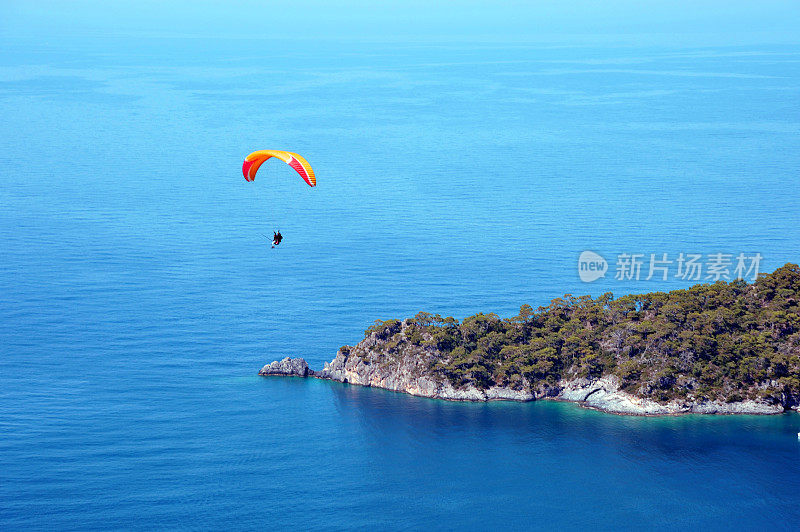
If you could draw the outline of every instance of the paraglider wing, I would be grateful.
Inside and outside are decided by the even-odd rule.
[[[247,181],[253,181],[258,170],[265,161],[273,157],[278,158],[293,168],[303,179],[308,185],[312,187],[316,186],[316,180],[313,170],[308,162],[301,156],[295,153],[278,150],[260,150],[247,155],[243,164],[242,171],[244,176]]]

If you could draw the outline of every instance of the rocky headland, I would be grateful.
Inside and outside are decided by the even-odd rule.
[[[304,358],[288,358],[265,365],[258,375],[310,377],[401,392],[423,397],[460,401],[528,401],[545,399],[568,401],[606,412],[628,415],[729,414],[776,414],[797,409],[800,402],[800,267],[788,265],[750,285],[741,281],[700,285],[684,290],[613,299],[609,293],[597,299],[565,297],[535,311],[524,305],[518,316],[503,320],[492,314],[477,314],[462,321],[420,313],[413,319],[377,321],[357,345],[340,347],[334,359],[318,371],[310,369]]]

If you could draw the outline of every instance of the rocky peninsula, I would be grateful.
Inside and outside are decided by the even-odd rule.
[[[365,331],[365,338],[353,346],[343,346],[321,371],[311,370],[303,358],[288,358],[265,365],[258,375],[311,377],[402,392],[418,396],[456,401],[533,400],[563,400],[611,413],[629,415],[726,414],[776,414],[799,408],[800,394],[800,267],[791,263],[751,284],[739,281],[697,285],[686,290],[614,298],[610,293],[597,298],[565,296],[536,311],[524,304],[517,317],[502,319],[493,314],[478,314],[461,321],[421,312],[411,319],[379,321]]]

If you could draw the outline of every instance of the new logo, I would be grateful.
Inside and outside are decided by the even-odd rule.
[[[608,269],[608,262],[600,255],[591,251],[585,251],[580,254],[578,261],[578,271],[581,281],[586,282],[592,282],[604,276]]]

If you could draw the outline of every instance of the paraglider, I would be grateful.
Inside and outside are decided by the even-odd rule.
[[[273,157],[281,160],[293,168],[302,178],[308,185],[312,187],[316,186],[316,179],[313,170],[308,162],[301,156],[292,152],[277,150],[260,150],[247,155],[242,166],[242,171],[246,180],[250,182],[254,181],[256,174],[258,170],[264,162]]]
[[[268,240],[269,241],[271,241],[272,246],[271,246],[273,249],[280,244],[283,238],[283,237],[280,231],[278,230],[277,232],[273,231],[273,237],[271,238],[266,235],[262,233],[262,236]]]
[[[261,150],[248,154],[243,163],[242,170],[243,175],[248,182],[253,182],[259,169],[264,162],[273,157],[281,160],[293,168],[308,185],[312,187],[316,187],[316,179],[313,170],[308,162],[303,157],[296,153],[278,150]],[[273,249],[281,243],[283,237],[279,231],[273,231],[272,246]]]

